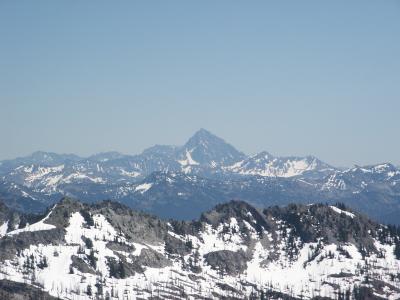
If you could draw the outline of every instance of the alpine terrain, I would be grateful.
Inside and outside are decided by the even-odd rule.
[[[315,204],[306,205],[292,204],[285,207],[274,206],[261,210],[241,201],[232,201],[218,205],[194,221],[163,220],[151,215],[133,210],[116,202],[106,201],[91,205],[65,198],[40,216],[20,214],[1,205],[0,254],[0,299],[85,299],[400,299],[400,228],[381,225],[349,209],[342,204],[333,205]]]
[[[115,152],[101,153],[85,158],[71,154],[67,155],[43,152],[36,152],[29,156],[0,162],[0,199],[9,207],[26,212],[41,212],[64,196],[77,198],[88,203],[109,199],[117,201],[135,209],[146,211],[164,218],[189,219],[198,218],[203,211],[210,209],[219,203],[235,199],[244,200],[258,207],[265,207],[269,205],[283,205],[291,203],[331,203],[341,202],[381,222],[400,224],[400,169],[388,163],[366,166],[358,166],[348,169],[335,168],[313,156],[297,157],[283,157],[275,156],[265,151],[249,156],[237,150],[233,146],[206,130],[202,129],[197,132],[182,146],[170,146],[156,145],[137,155],[125,155]]]

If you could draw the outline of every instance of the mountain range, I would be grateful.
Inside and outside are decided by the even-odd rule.
[[[398,227],[381,225],[341,204],[331,205],[321,204],[274,206],[260,210],[242,201],[230,201],[216,206],[193,221],[165,220],[145,213],[136,211],[116,202],[106,201],[88,204],[65,198],[40,215],[24,214],[13,210],[0,203],[0,299],[239,299],[355,299],[400,299],[400,231]]]
[[[244,200],[258,207],[265,207],[271,205],[284,205],[290,203],[330,203],[343,202],[350,207],[358,210],[381,222],[400,224],[400,169],[388,163],[344,169],[333,167],[313,156],[299,157],[294,156],[286,157],[274,156],[265,151],[251,156],[246,155],[223,140],[204,129],[197,131],[183,146],[156,145],[137,155],[126,155],[115,152],[100,153],[86,158],[71,154],[60,154],[44,152],[36,152],[29,156],[0,162],[0,199],[10,207],[25,212],[41,212],[64,196],[80,199],[88,203],[109,199],[118,201],[132,208],[153,213],[163,218],[190,219],[199,217],[202,212],[213,207],[217,204],[234,199]]]

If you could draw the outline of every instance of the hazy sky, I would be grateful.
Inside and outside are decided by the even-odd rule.
[[[0,1],[0,159],[11,158],[39,150],[86,155],[107,150],[114,150],[134,154],[153,144],[182,144],[198,129],[203,127],[222,137],[239,149],[249,154],[265,150],[277,155],[298,155],[313,154],[333,165],[346,166],[389,161],[400,165],[400,1],[207,1],[5,1]]]

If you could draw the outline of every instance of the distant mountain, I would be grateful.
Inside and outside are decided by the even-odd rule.
[[[11,207],[24,211],[37,212],[56,202],[63,196],[74,197],[86,202],[94,202],[106,199],[113,199],[132,207],[150,212],[165,218],[189,219],[198,217],[200,213],[221,202],[237,199],[245,200],[259,207],[276,204],[283,205],[291,202],[304,203],[334,203],[340,200],[382,222],[400,223],[397,213],[400,213],[400,170],[389,163],[343,170],[331,166],[312,156],[300,157],[282,157],[274,156],[265,151],[248,157],[220,138],[202,128],[182,146],[156,145],[137,155],[126,155],[115,152],[106,152],[83,158],[71,154],[63,155],[41,152],[37,152],[28,157],[0,162],[0,198]]]
[[[96,154],[89,157],[88,158],[87,160],[89,161],[98,162],[105,162],[114,160],[123,159],[127,158],[128,156],[115,151],[110,151],[112,152],[105,152]]]
[[[211,178],[177,172],[154,172],[139,182],[97,182],[83,178],[78,181],[67,183],[60,183],[55,190],[41,191],[21,185],[0,181],[0,198],[11,206],[29,211],[41,211],[47,205],[54,203],[63,196],[79,198],[86,202],[94,202],[104,199],[114,199],[131,207],[153,213],[163,218],[192,219],[198,217],[201,213],[219,203],[235,199],[241,199],[260,207],[271,205],[283,205],[294,202],[299,203],[331,203],[342,202],[382,222],[399,224],[400,204],[400,181],[397,170],[394,176],[379,174],[380,178],[384,178],[388,180],[378,180],[374,177],[369,179],[355,180],[353,171],[348,170],[321,178],[303,177],[282,178],[278,177],[246,176],[231,179]]]
[[[258,154],[251,156],[228,167],[224,170],[243,175],[256,175],[268,177],[291,177],[303,175],[307,172],[311,172],[315,171],[322,172],[331,172],[336,169],[312,156],[302,157],[275,157],[265,151]]]
[[[9,160],[5,160],[0,162],[0,174],[5,174],[12,171],[17,168],[34,164],[46,166],[54,166],[66,163],[67,162],[72,163],[80,161],[82,158],[73,154],[58,154],[49,152],[37,151],[28,156],[24,157],[20,157],[15,159]]]
[[[394,189],[400,191],[400,187],[397,185],[400,180],[400,170],[391,164],[387,163],[380,164],[361,167],[359,166],[340,172],[335,172],[327,177],[324,189],[332,189],[352,190],[355,194],[363,190],[368,190],[377,189],[380,187],[385,188],[388,184]]]
[[[166,218],[171,217],[181,219],[195,218],[203,211],[210,208],[218,203],[235,199],[241,199],[249,202],[259,207],[263,207],[271,205],[283,205],[294,202],[299,203],[330,203],[343,202],[352,207],[367,214],[375,219],[385,223],[400,224],[400,183],[399,172],[378,175],[387,180],[365,179],[361,181],[356,181],[352,177],[352,184],[346,179],[344,185],[331,179],[349,175],[349,170],[342,173],[336,172],[335,175],[329,175],[323,178],[304,178],[300,177],[290,178],[248,176],[237,179],[229,179],[225,180],[208,178],[180,173],[154,173],[143,181],[147,189],[138,192],[131,188],[132,194],[125,188],[126,194],[122,197],[113,197],[128,205],[145,210]]]
[[[238,161],[245,158],[245,155],[234,148],[234,147],[227,143],[222,139],[216,136],[204,129],[197,131],[178,152],[178,157],[180,162],[184,167],[192,165],[208,166],[212,168],[216,168],[220,166],[225,166],[233,164]]]
[[[195,174],[207,177],[246,175],[252,175],[286,177],[297,176],[309,171],[320,171],[333,170],[335,169],[313,157],[277,158],[271,156],[267,160],[264,153],[254,156],[248,157],[223,140],[204,129],[197,131],[182,147],[157,145],[147,149],[138,155],[124,155],[117,152],[107,152],[94,155],[87,158],[83,158],[70,154],[64,155],[42,152],[36,152],[29,156],[0,162],[0,174],[8,181],[28,186],[37,185],[44,189],[53,188],[57,183],[74,181],[82,179],[100,182],[126,181],[131,182],[142,180],[153,172],[166,171],[183,172],[189,174]],[[260,160],[260,156],[265,156]]]
[[[132,210],[120,204],[108,201],[90,205],[66,198],[35,219],[19,214],[20,223],[8,217],[0,219],[0,296],[6,299],[92,299],[292,299],[398,299],[400,291],[398,276],[400,272],[400,234],[398,228],[380,225],[340,204],[333,206],[319,204],[303,205],[276,206],[261,210],[241,201],[234,201],[216,206],[194,221],[186,222],[171,220],[165,221],[153,216]]]

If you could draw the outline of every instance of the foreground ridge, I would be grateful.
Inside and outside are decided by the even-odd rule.
[[[218,205],[195,221],[164,221],[154,216],[132,210],[121,204],[109,201],[89,205],[69,198],[65,198],[39,217],[19,214],[1,206],[0,255],[0,287],[26,283],[26,294],[41,291],[51,297],[66,299],[86,299],[90,298],[109,299],[183,299],[310,299],[319,297],[351,299],[365,299],[369,294],[370,299],[396,299],[400,297],[400,232],[397,228],[378,224],[340,204],[334,206],[321,204],[303,205],[292,204],[285,207],[272,207],[260,210],[243,201],[233,201]]]

